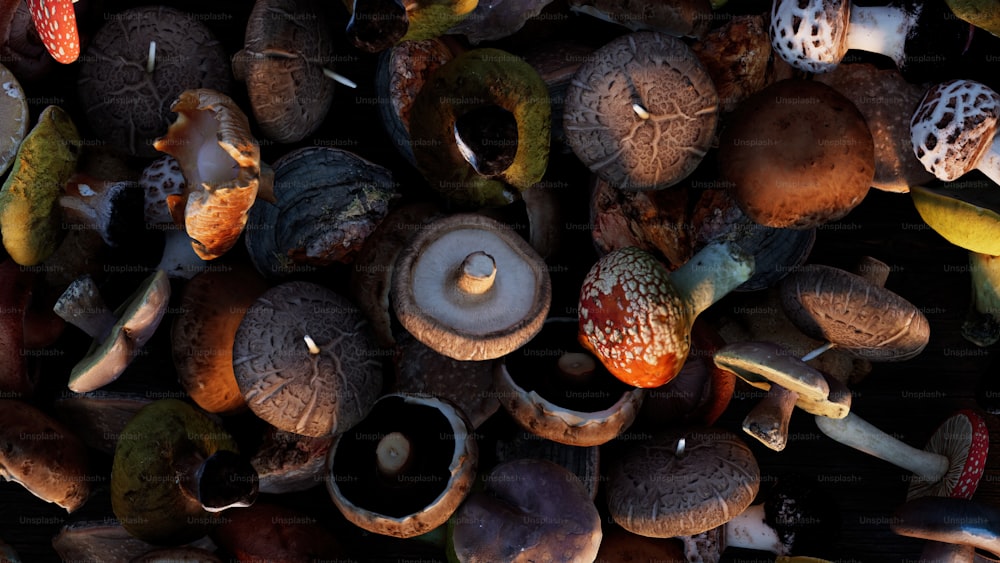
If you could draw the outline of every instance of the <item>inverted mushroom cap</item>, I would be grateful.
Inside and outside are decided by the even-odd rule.
[[[913,186],[910,191],[913,203],[924,222],[949,242],[976,253],[992,256],[1000,256],[1000,237],[995,236],[1000,228],[1000,192],[993,184],[987,187],[958,190]]]
[[[928,479],[913,478],[907,493],[907,500],[923,496],[944,496],[968,499],[973,497],[984,474],[989,447],[989,430],[983,416],[971,410],[962,409],[941,423],[929,439],[923,450],[945,456],[949,463],[947,472],[940,480],[933,482]]]
[[[831,71],[840,63],[847,51],[847,37],[850,20],[851,2],[843,0],[775,0],[772,5],[770,31],[772,48],[783,59],[794,67],[805,72],[822,73]]]
[[[422,342],[442,354],[458,360],[484,360],[497,358],[521,346],[540,330],[551,302],[551,281],[546,264],[523,238],[507,225],[481,215],[457,214],[434,221],[421,230],[400,255],[396,265],[392,296],[394,309],[404,327]]]
[[[760,484],[759,468],[751,450],[732,432],[714,429],[695,429],[684,431],[674,431],[632,445],[612,467],[609,474],[606,493],[610,515],[623,528],[639,535],[662,538],[698,534],[721,525],[745,510],[755,498]]]
[[[711,145],[716,128],[719,100],[711,79],[692,51],[679,39],[653,32],[637,32],[615,39],[595,52],[578,70],[566,93],[563,126],[567,141],[576,155],[588,168],[619,189],[632,190],[661,189],[675,184],[693,172]]]
[[[756,222],[771,227],[804,229],[842,218],[865,198],[874,177],[874,147],[871,134],[863,116],[849,100],[830,87],[814,81],[790,79],[778,82],[758,92],[743,102],[722,134],[718,158],[723,179],[730,184],[730,193],[747,215]]]

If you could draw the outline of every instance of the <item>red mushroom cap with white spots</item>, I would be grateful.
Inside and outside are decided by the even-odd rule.
[[[678,374],[688,354],[690,343],[689,332],[692,321],[690,310],[670,280],[668,270],[650,254],[636,247],[625,247],[605,255],[591,268],[582,285],[579,306],[580,343],[599,359],[614,376],[633,386],[648,388],[663,385]]]
[[[972,498],[984,473],[989,446],[989,432],[984,418],[973,410],[962,409],[944,421],[933,434],[924,449],[928,451],[946,456],[951,462],[948,472],[943,479],[936,483],[915,479],[910,485],[907,498],[912,499],[921,496],[945,496],[968,499]]]
[[[80,45],[73,0],[27,0],[27,4],[37,31],[47,50],[56,61],[63,64],[70,64],[78,59],[80,52]]]
[[[944,181],[953,181],[977,167],[981,159],[989,150],[997,130],[1000,119],[1000,94],[980,83],[968,80],[953,80],[930,87],[911,118],[911,139],[914,152],[927,171]]]

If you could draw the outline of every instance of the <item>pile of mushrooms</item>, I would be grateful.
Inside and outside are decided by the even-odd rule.
[[[154,561],[297,560],[602,561],[633,557],[718,563],[746,551],[769,552],[780,561],[880,560],[868,551],[904,535],[928,541],[924,556],[959,562],[997,554],[994,419],[971,405],[970,378],[989,394],[1000,333],[1000,167],[1000,22],[977,0],[878,6],[844,0],[653,1],[299,0],[150,4],[56,0],[0,1],[0,425],[0,512],[22,518],[0,537],[0,559]],[[813,492],[773,496],[775,477],[816,471],[866,471],[866,487],[823,496],[821,510],[805,513]],[[890,526],[862,526],[827,516],[859,509],[895,516]],[[831,530],[827,541],[808,541],[819,526]],[[924,546],[900,542],[903,557]]]

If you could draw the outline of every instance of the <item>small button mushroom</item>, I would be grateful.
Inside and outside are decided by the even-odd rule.
[[[192,15],[166,6],[158,5],[132,8],[108,16],[108,20],[92,38],[81,61],[77,86],[80,103],[85,110],[88,122],[100,138],[122,153],[147,158],[158,156],[153,141],[168,130],[172,110],[171,103],[185,90],[203,88],[227,92],[230,87],[229,63],[223,46],[204,23]]]
[[[628,386],[611,375],[595,357],[585,351],[578,341],[578,321],[571,318],[550,318],[532,340],[504,357],[495,370],[494,385],[501,404],[522,427],[538,436],[572,446],[597,446],[612,440],[631,426],[642,404],[646,390]]]
[[[981,550],[987,552],[994,557],[1000,558],[1000,510],[994,505],[979,501],[965,498],[953,498],[929,496],[909,500],[896,510],[890,523],[891,529],[896,533],[904,536],[924,539],[942,543],[968,547],[967,553],[977,553]]]
[[[568,0],[570,11],[592,16],[601,20],[621,25],[635,31],[654,31],[673,36],[684,37],[700,37],[709,29],[712,18],[712,8],[710,0],[683,0],[671,2],[660,2],[651,0],[623,3],[613,0]]]
[[[26,95],[16,77],[6,66],[0,65],[0,85],[5,95],[0,96],[0,176],[13,164],[15,156],[21,143],[28,131],[30,117]]]
[[[232,352],[234,373],[241,392],[250,408],[259,418],[280,429],[312,437],[343,433],[362,420],[372,407],[382,387],[381,366],[362,314],[348,299],[327,288],[308,282],[296,281],[278,285],[264,292],[246,312],[236,333]]]
[[[74,63],[80,54],[80,43],[73,0],[27,0],[27,4],[36,28],[43,43],[48,51],[57,62],[64,64]]]
[[[722,429],[690,429],[671,431],[631,444],[611,466],[606,487],[608,511],[614,521],[627,530],[643,536],[664,538],[699,534],[722,525],[747,509],[758,493],[761,478],[757,462],[751,451],[735,434]]]
[[[814,81],[788,79],[776,83],[756,93],[742,103],[721,135],[718,159],[722,179],[728,183],[730,193],[747,216],[756,222],[770,227],[805,229],[842,218],[866,197],[874,176],[874,147],[871,134],[863,116],[850,101],[830,87]]]
[[[580,291],[579,322],[581,343],[599,359],[611,373],[626,383],[639,387],[659,387],[674,378],[681,369],[690,350],[690,333],[695,317],[753,275],[754,260],[732,243],[715,243],[707,246],[672,274],[650,254],[634,247],[619,249],[604,256],[588,271]]]
[[[447,522],[472,488],[478,460],[478,448],[467,418],[449,403],[429,396],[388,394],[378,400],[364,420],[352,429],[336,438],[327,456],[327,489],[335,505],[350,522],[373,533],[402,538],[410,538],[427,532]]]
[[[116,311],[111,311],[104,303],[98,287],[90,276],[81,277],[72,283],[61,296],[54,309],[59,316],[88,334],[94,341],[86,356],[75,365],[71,373],[68,386],[71,391],[78,392],[93,391],[116,380],[155,332],[166,311],[171,292],[169,281],[164,272],[158,271],[146,278],[135,292]]]
[[[99,451],[113,455],[118,440],[125,426],[141,408],[153,401],[149,397],[137,394],[101,391],[94,391],[86,393],[72,394],[61,397],[55,401],[54,406],[56,417],[71,427],[79,429],[80,436],[87,445]]]
[[[908,499],[924,496],[949,496],[957,498],[972,498],[983,475],[989,443],[989,433],[983,417],[971,410],[960,410],[942,423],[930,438],[923,450],[915,448],[883,432],[852,412],[842,419],[832,419],[821,416],[816,417],[816,425],[824,434],[840,443],[888,462],[914,473],[908,492]]]
[[[710,147],[716,130],[719,99],[710,77],[689,47],[679,39],[653,32],[638,32],[615,39],[599,49],[579,68],[566,93],[563,126],[568,143],[582,163],[615,187],[625,190],[661,189],[675,184],[693,172]]]
[[[332,532],[309,514],[297,509],[262,501],[248,508],[227,512],[222,524],[213,530],[211,535],[221,548],[241,561],[315,561],[330,560],[335,561],[343,556],[343,552]]]
[[[250,461],[259,477],[259,489],[261,493],[276,494],[307,490],[319,484],[323,480],[326,457],[333,440],[333,436],[325,436],[316,438],[279,430],[272,427],[267,430],[259,448]]]
[[[399,255],[394,272],[392,296],[394,310],[402,325],[419,340],[439,353],[457,360],[478,361],[498,358],[518,348],[538,333],[548,312],[551,300],[551,280],[544,260],[511,228],[486,216],[474,214],[457,214],[436,220],[422,228]]]
[[[953,181],[972,170],[979,170],[996,183],[1000,185],[1000,135],[996,135],[1000,115],[1000,95],[986,85],[969,80],[953,80],[930,87],[913,113],[911,120],[912,148],[917,157],[929,172],[944,181]]]
[[[601,519],[597,509],[581,482],[566,469],[550,461],[531,459],[519,459],[497,465],[485,478],[485,490],[472,493],[455,514],[453,540],[456,557],[462,563],[489,563],[499,561],[522,563],[543,560],[558,553],[559,560],[569,563],[594,562],[602,540]]]
[[[87,475],[89,458],[85,444],[63,425],[29,404],[14,399],[0,399],[0,476],[6,481],[18,483],[41,500],[56,504],[70,513],[81,507],[89,498],[91,491],[90,480]]]

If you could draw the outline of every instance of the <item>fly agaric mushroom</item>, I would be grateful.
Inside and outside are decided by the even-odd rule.
[[[924,496],[948,496],[958,498],[971,498],[975,492],[984,471],[989,443],[989,433],[983,417],[971,410],[960,410],[942,423],[930,438],[923,450],[912,447],[878,429],[852,412],[842,419],[833,419],[821,416],[815,417],[817,426],[823,433],[838,442],[915,473],[908,491],[908,499]]]
[[[48,51],[57,62],[64,64],[73,63],[80,55],[80,44],[74,7],[74,2],[70,0],[27,0],[28,5],[33,21],[41,39]]]
[[[773,84],[751,96],[742,103],[721,135],[718,159],[723,180],[728,183],[730,194],[747,216],[756,222],[770,227],[805,229],[842,218],[863,200],[872,184],[875,168],[872,136],[863,116],[849,100],[830,87],[815,81],[788,79]]]
[[[979,170],[995,183],[1000,184],[1000,135],[996,135],[1000,113],[1000,95],[986,85],[969,80],[953,80],[930,87],[911,117],[912,146],[915,154],[927,170],[943,181],[953,181],[972,170]]]
[[[74,366],[70,376],[69,389],[75,392],[86,392],[95,390],[117,379],[127,367],[142,347],[153,335],[166,311],[171,292],[169,281],[164,272],[158,271],[145,279],[136,291],[114,312],[106,306],[94,281],[89,275],[79,278],[70,285],[59,299],[54,308],[59,316],[88,334],[94,341],[86,356]]]
[[[403,326],[419,340],[439,353],[457,360],[482,360],[495,359],[516,349],[532,338],[540,330],[551,301],[551,280],[545,263],[523,238],[508,226],[480,214],[457,214],[433,221],[422,228],[400,254],[395,267],[392,296],[395,312]]]
[[[903,536],[919,538],[947,544],[964,546],[972,553],[981,550],[988,552],[995,557],[1000,557],[1000,509],[991,504],[971,499],[928,496],[909,500],[896,510],[890,525],[894,532]]]
[[[637,32],[615,39],[592,54],[578,70],[566,92],[563,124],[566,140],[578,158],[592,171],[617,188],[627,190],[661,189],[676,184],[694,171],[710,147],[716,130],[719,101],[713,82],[691,49],[679,39],[653,32]]]
[[[580,342],[590,351],[620,380],[638,387],[657,387],[670,381],[681,370],[689,351],[691,326],[696,316],[750,277],[754,269],[754,260],[731,242],[709,244],[676,271],[670,272],[650,254],[635,247],[628,247],[611,252],[600,259],[587,274],[580,291],[579,312]]]

